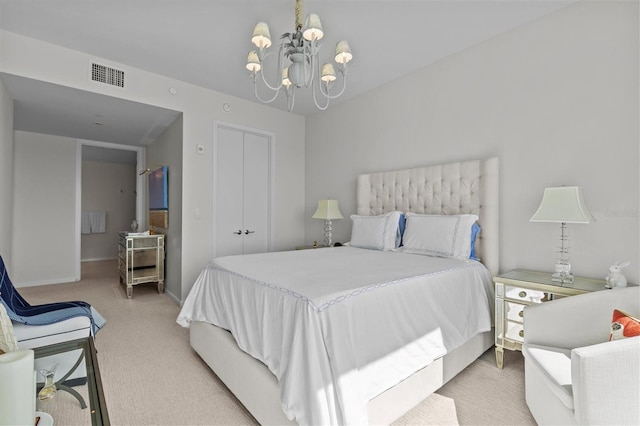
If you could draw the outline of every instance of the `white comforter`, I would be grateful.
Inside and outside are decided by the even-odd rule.
[[[488,270],[479,262],[437,258],[399,253],[340,247],[217,258],[203,270],[186,300],[176,322],[187,328],[190,321],[207,322],[231,331],[240,348],[264,363],[279,380],[281,398],[286,415],[302,424],[367,424],[367,401],[475,336],[491,328],[492,279]]]

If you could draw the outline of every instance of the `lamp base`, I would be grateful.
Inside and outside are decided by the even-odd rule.
[[[325,247],[331,247],[332,243],[332,223],[331,219],[326,219],[325,222],[325,226],[324,243]]]
[[[557,262],[555,266],[555,271],[552,275],[552,281],[564,284],[566,283],[569,284],[574,282],[574,277],[571,271],[571,265],[567,262]]]
[[[572,273],[553,273],[552,276],[552,280],[553,282],[557,282],[563,284],[569,284],[574,282],[574,277]]]

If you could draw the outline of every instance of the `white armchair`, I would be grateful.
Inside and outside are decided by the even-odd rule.
[[[640,287],[633,287],[595,292],[528,306],[524,311],[525,336],[522,350],[525,358],[525,380],[526,402],[537,423],[541,425],[550,424],[610,425],[640,424],[640,336],[608,342],[613,309],[619,309],[635,316],[640,316]]]

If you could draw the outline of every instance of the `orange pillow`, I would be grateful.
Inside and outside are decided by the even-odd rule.
[[[621,339],[629,337],[640,336],[640,320],[622,311],[615,309],[613,312],[609,341]]]

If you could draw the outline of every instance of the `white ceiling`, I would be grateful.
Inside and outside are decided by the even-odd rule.
[[[0,0],[0,28],[51,43],[253,101],[253,87],[244,67],[248,51],[253,49],[249,39],[255,23],[263,19],[270,25],[272,38],[276,43],[281,33],[293,31],[295,0]],[[330,59],[336,42],[340,39],[348,40],[354,55],[345,94],[332,104],[349,99],[483,41],[543,16],[578,0],[426,0],[416,1],[394,0],[307,0],[304,13],[314,12],[320,14],[325,33],[321,55],[324,62]],[[3,80],[16,101],[15,116],[16,128],[26,130],[81,138],[145,146],[178,116],[177,112],[2,74]],[[297,95],[295,112],[304,115],[317,113],[307,89]],[[278,99],[272,106],[286,110],[285,99]],[[106,121],[102,127],[91,123]]]

